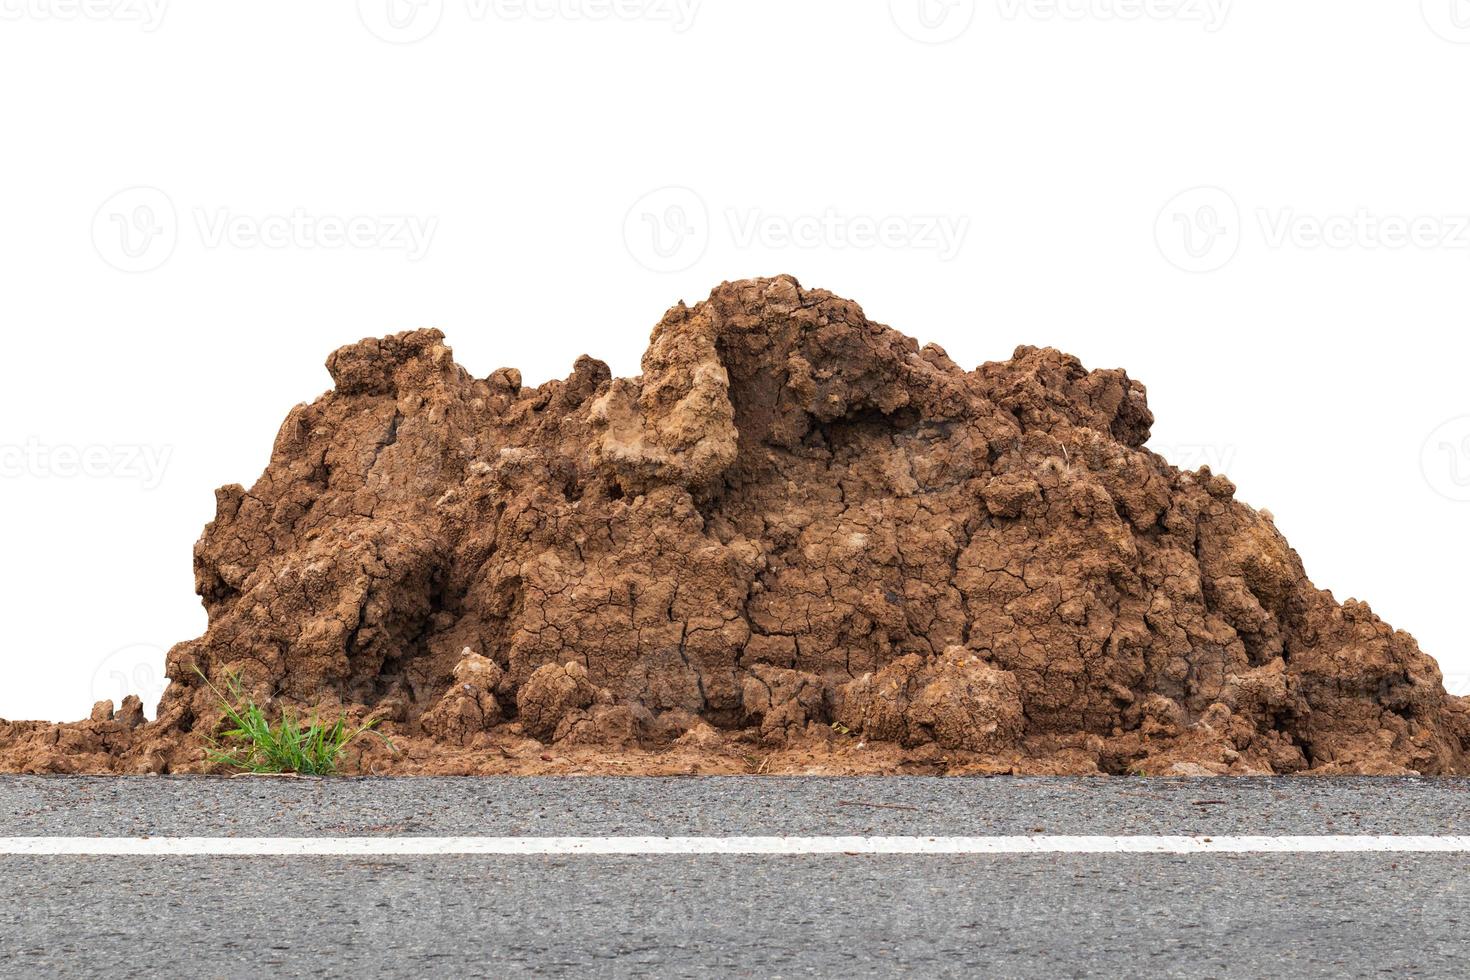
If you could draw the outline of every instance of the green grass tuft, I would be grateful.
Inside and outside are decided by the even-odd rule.
[[[283,710],[279,721],[273,726],[259,705],[245,696],[237,677],[229,676],[227,697],[200,672],[201,677],[219,699],[229,727],[217,737],[207,736],[206,760],[243,773],[264,774],[294,773],[303,775],[326,776],[337,774],[344,749],[361,735],[373,734],[392,747],[386,737],[372,731],[378,721],[372,720],[357,728],[350,728],[343,716],[329,724],[323,724],[314,716],[304,728],[294,712]]]

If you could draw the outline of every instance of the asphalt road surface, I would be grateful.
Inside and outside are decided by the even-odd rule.
[[[265,779],[0,777],[0,974],[7,976],[726,976],[772,977],[953,976],[1470,976],[1470,781],[1415,779],[1081,779],[553,778],[304,780]],[[181,838],[310,838],[313,844],[366,837],[369,850],[402,841],[524,839],[529,853],[323,856],[53,855],[22,853],[38,839],[85,838],[83,848],[140,837],[167,849]],[[695,843],[743,838],[789,842],[797,853],[593,854],[555,851],[567,837],[586,842],[670,837]],[[965,839],[1041,841],[1049,853],[800,853],[834,837],[880,842]],[[1238,853],[1070,853],[1079,836],[1094,845],[1156,838],[1257,841]],[[1442,853],[1361,850],[1355,842],[1386,838],[1436,841]],[[1326,852],[1301,852],[1291,840],[1331,835]]]

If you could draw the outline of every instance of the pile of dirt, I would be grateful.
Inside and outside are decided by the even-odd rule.
[[[393,744],[355,742],[349,764],[359,772],[847,772],[1470,773],[1470,710],[1446,692],[1436,663],[1356,600],[1341,604],[1313,586],[1269,515],[1235,500],[1233,484],[1208,470],[1180,471],[1144,447],[1152,421],[1143,386],[1119,370],[1089,370],[1058,350],[1020,347],[1009,360],[963,371],[943,352],[866,319],[857,304],[781,277],[722,284],[703,304],[673,307],[655,329],[638,378],[613,378],[603,362],[582,356],[568,378],[527,390],[514,368],[474,379],[455,363],[439,331],[421,330],[341,348],[327,360],[335,390],[289,413],[257,485],[219,489],[217,515],[195,547],[196,585],[210,618],[207,634],[173,648],[157,722],[145,722],[135,699],[76,724],[0,723],[0,769],[33,771],[202,771],[201,739],[221,722],[216,693],[232,676],[270,708],[377,719]]]

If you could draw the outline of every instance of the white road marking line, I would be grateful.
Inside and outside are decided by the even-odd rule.
[[[1325,835],[1315,836],[1032,836],[870,836],[594,837],[0,837],[0,855],[191,856],[347,856],[458,855],[602,856],[613,855],[802,855],[847,854],[874,855],[1194,854],[1409,852],[1470,853],[1470,836]]]

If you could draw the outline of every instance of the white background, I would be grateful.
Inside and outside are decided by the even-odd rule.
[[[203,631],[189,555],[222,483],[255,481],[287,409],[328,387],[322,359],[339,344],[418,326],[440,326],[472,373],[518,365],[529,384],[564,375],[583,351],[633,374],[651,326],[676,299],[699,300],[720,280],[784,272],[860,301],[870,316],[944,347],[964,366],[1007,357],[1018,343],[1060,346],[1093,367],[1121,366],[1146,384],[1158,420],[1152,445],[1182,465],[1223,468],[1248,502],[1271,509],[1320,586],[1363,599],[1438,657],[1461,689],[1470,661],[1463,615],[1470,522],[1470,398],[1465,382],[1470,196],[1470,2],[1460,0],[863,0],[389,0],[169,4],[164,0],[0,0],[0,319],[4,332],[0,406],[0,618],[0,716],[71,719],[131,686],[155,699],[165,647]]]

